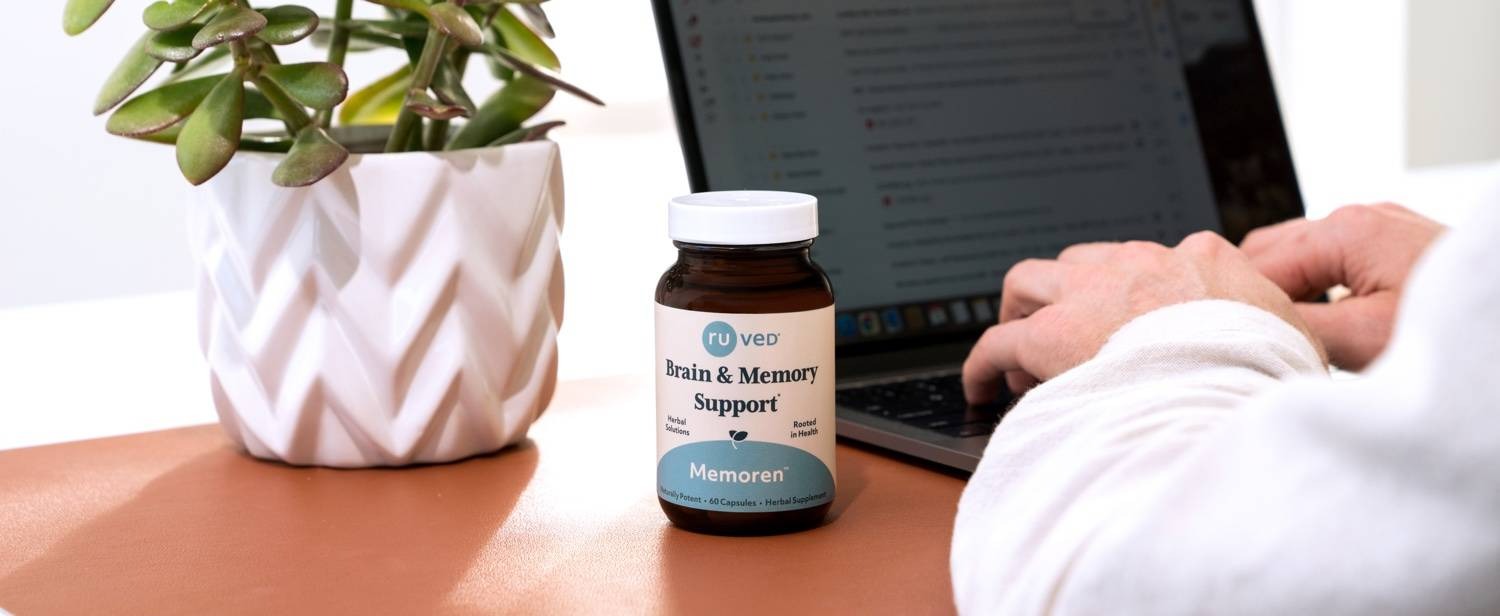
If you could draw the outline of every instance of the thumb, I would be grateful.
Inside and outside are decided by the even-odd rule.
[[[1333,303],[1297,303],[1296,309],[1313,334],[1323,343],[1333,364],[1343,369],[1356,371],[1364,369],[1383,351],[1390,337],[1399,298],[1395,292],[1384,291],[1365,296],[1352,297]]]

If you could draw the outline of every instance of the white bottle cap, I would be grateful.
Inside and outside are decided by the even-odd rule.
[[[755,245],[797,242],[816,238],[818,234],[817,197],[800,193],[772,191],[722,191],[700,193],[674,198],[669,203],[669,235],[672,240],[691,243],[717,245]]]

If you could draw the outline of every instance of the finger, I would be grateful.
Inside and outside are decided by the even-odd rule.
[[[1427,220],[1426,218],[1399,204],[1392,202],[1382,202],[1369,206],[1386,213],[1406,220]]]
[[[1046,306],[1056,302],[1061,294],[1062,281],[1068,266],[1054,261],[1035,259],[1026,259],[1011,267],[1004,279],[998,320],[1003,323],[1025,317]]]
[[[1252,256],[1266,252],[1292,235],[1304,232],[1306,227],[1313,222],[1305,218],[1297,218],[1270,225],[1252,230],[1241,242],[1240,249],[1245,253]]]
[[[1343,256],[1343,239],[1337,236],[1336,222],[1325,219],[1289,226],[1280,232],[1269,234],[1253,243],[1247,238],[1248,247],[1242,248],[1256,268],[1294,299],[1306,300],[1319,296],[1331,287],[1346,282],[1347,278]]]
[[[962,380],[966,399],[971,404],[981,404],[994,401],[999,397],[1002,378],[1009,372],[1021,370],[1019,346],[1027,324],[1024,319],[993,326],[987,329],[972,349],[962,368]]]
[[[1205,256],[1212,256],[1224,253],[1241,253],[1237,249],[1219,234],[1211,231],[1200,231],[1191,234],[1182,239],[1175,248],[1180,252]]]
[[[1120,249],[1120,244],[1112,242],[1092,242],[1072,245],[1063,250],[1058,256],[1057,261],[1065,263],[1080,264],[1103,263],[1112,260]]]
[[[1013,397],[1018,397],[1039,384],[1039,380],[1024,371],[1013,371],[1005,373],[1005,381],[1007,386]]]
[[[1333,364],[1348,370],[1362,370],[1383,352],[1389,340],[1396,308],[1399,299],[1394,292],[1379,292],[1366,296],[1354,297],[1330,304],[1320,303],[1298,303],[1296,308],[1309,329],[1324,345]]]

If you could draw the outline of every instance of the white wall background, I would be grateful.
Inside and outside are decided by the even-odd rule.
[[[1492,64],[1500,55],[1500,36],[1496,36],[1500,23],[1500,3],[1493,0],[1425,0],[1409,4],[1407,18],[1408,46],[1407,77],[1407,162],[1413,166],[1428,166],[1500,158],[1500,93],[1500,71]],[[1475,59],[1491,59],[1485,70],[1473,71]]]
[[[98,85],[141,28],[138,15],[146,0],[119,0],[102,22],[73,40],[60,32],[60,2],[24,2],[8,8],[12,27],[0,41],[0,52],[8,59],[6,93],[0,103],[0,308],[183,290],[191,284],[191,264],[184,238],[185,183],[177,174],[170,149],[108,136],[88,111]],[[611,105],[601,110],[561,96],[548,113],[571,123],[554,134],[563,147],[568,203],[565,255],[568,278],[568,310],[563,339],[563,378],[643,370],[650,364],[650,291],[673,252],[664,235],[664,199],[687,191],[649,6],[647,0],[557,0],[548,4],[560,35],[556,43],[567,77],[604,97]],[[1497,176],[1493,162],[1410,172],[1405,165],[1407,17],[1408,0],[1258,0],[1310,213],[1318,216],[1343,203],[1397,198],[1445,220],[1455,220]],[[1454,75],[1500,72],[1500,57],[1471,57],[1468,66],[1451,67]],[[378,63],[350,70],[356,81],[376,75],[383,66]]]
[[[1413,10],[1429,17],[1457,10],[1468,0],[1257,0],[1303,191],[1310,215],[1319,216],[1342,204],[1395,200],[1445,222],[1457,222],[1468,210],[1493,197],[1500,180],[1500,165],[1471,156],[1453,156],[1464,163],[1414,169],[1407,165],[1409,101],[1453,108],[1455,99],[1473,96],[1466,86],[1477,76],[1500,74],[1500,56],[1460,51],[1481,49],[1494,30],[1421,37],[1413,48],[1408,35]],[[1451,60],[1442,75],[1429,75],[1430,67],[1424,67],[1421,81],[1408,76],[1409,59],[1435,53]],[[1435,147],[1451,152],[1465,149],[1466,141],[1483,139],[1482,135],[1457,133],[1434,138]],[[1451,120],[1480,126],[1492,122],[1496,112],[1469,107],[1466,116]]]

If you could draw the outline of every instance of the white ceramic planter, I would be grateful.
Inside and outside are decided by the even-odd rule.
[[[557,146],[549,141],[456,152],[355,155],[341,170],[309,188],[281,189],[269,181],[278,156],[241,152],[223,172],[199,190],[191,236],[200,267],[198,290],[200,342],[209,366],[215,405],[227,435],[254,456],[302,465],[360,467],[448,461],[497,450],[520,440],[552,395],[556,372],[556,336],[562,317],[563,275],[558,243],[562,220],[562,178]]]

